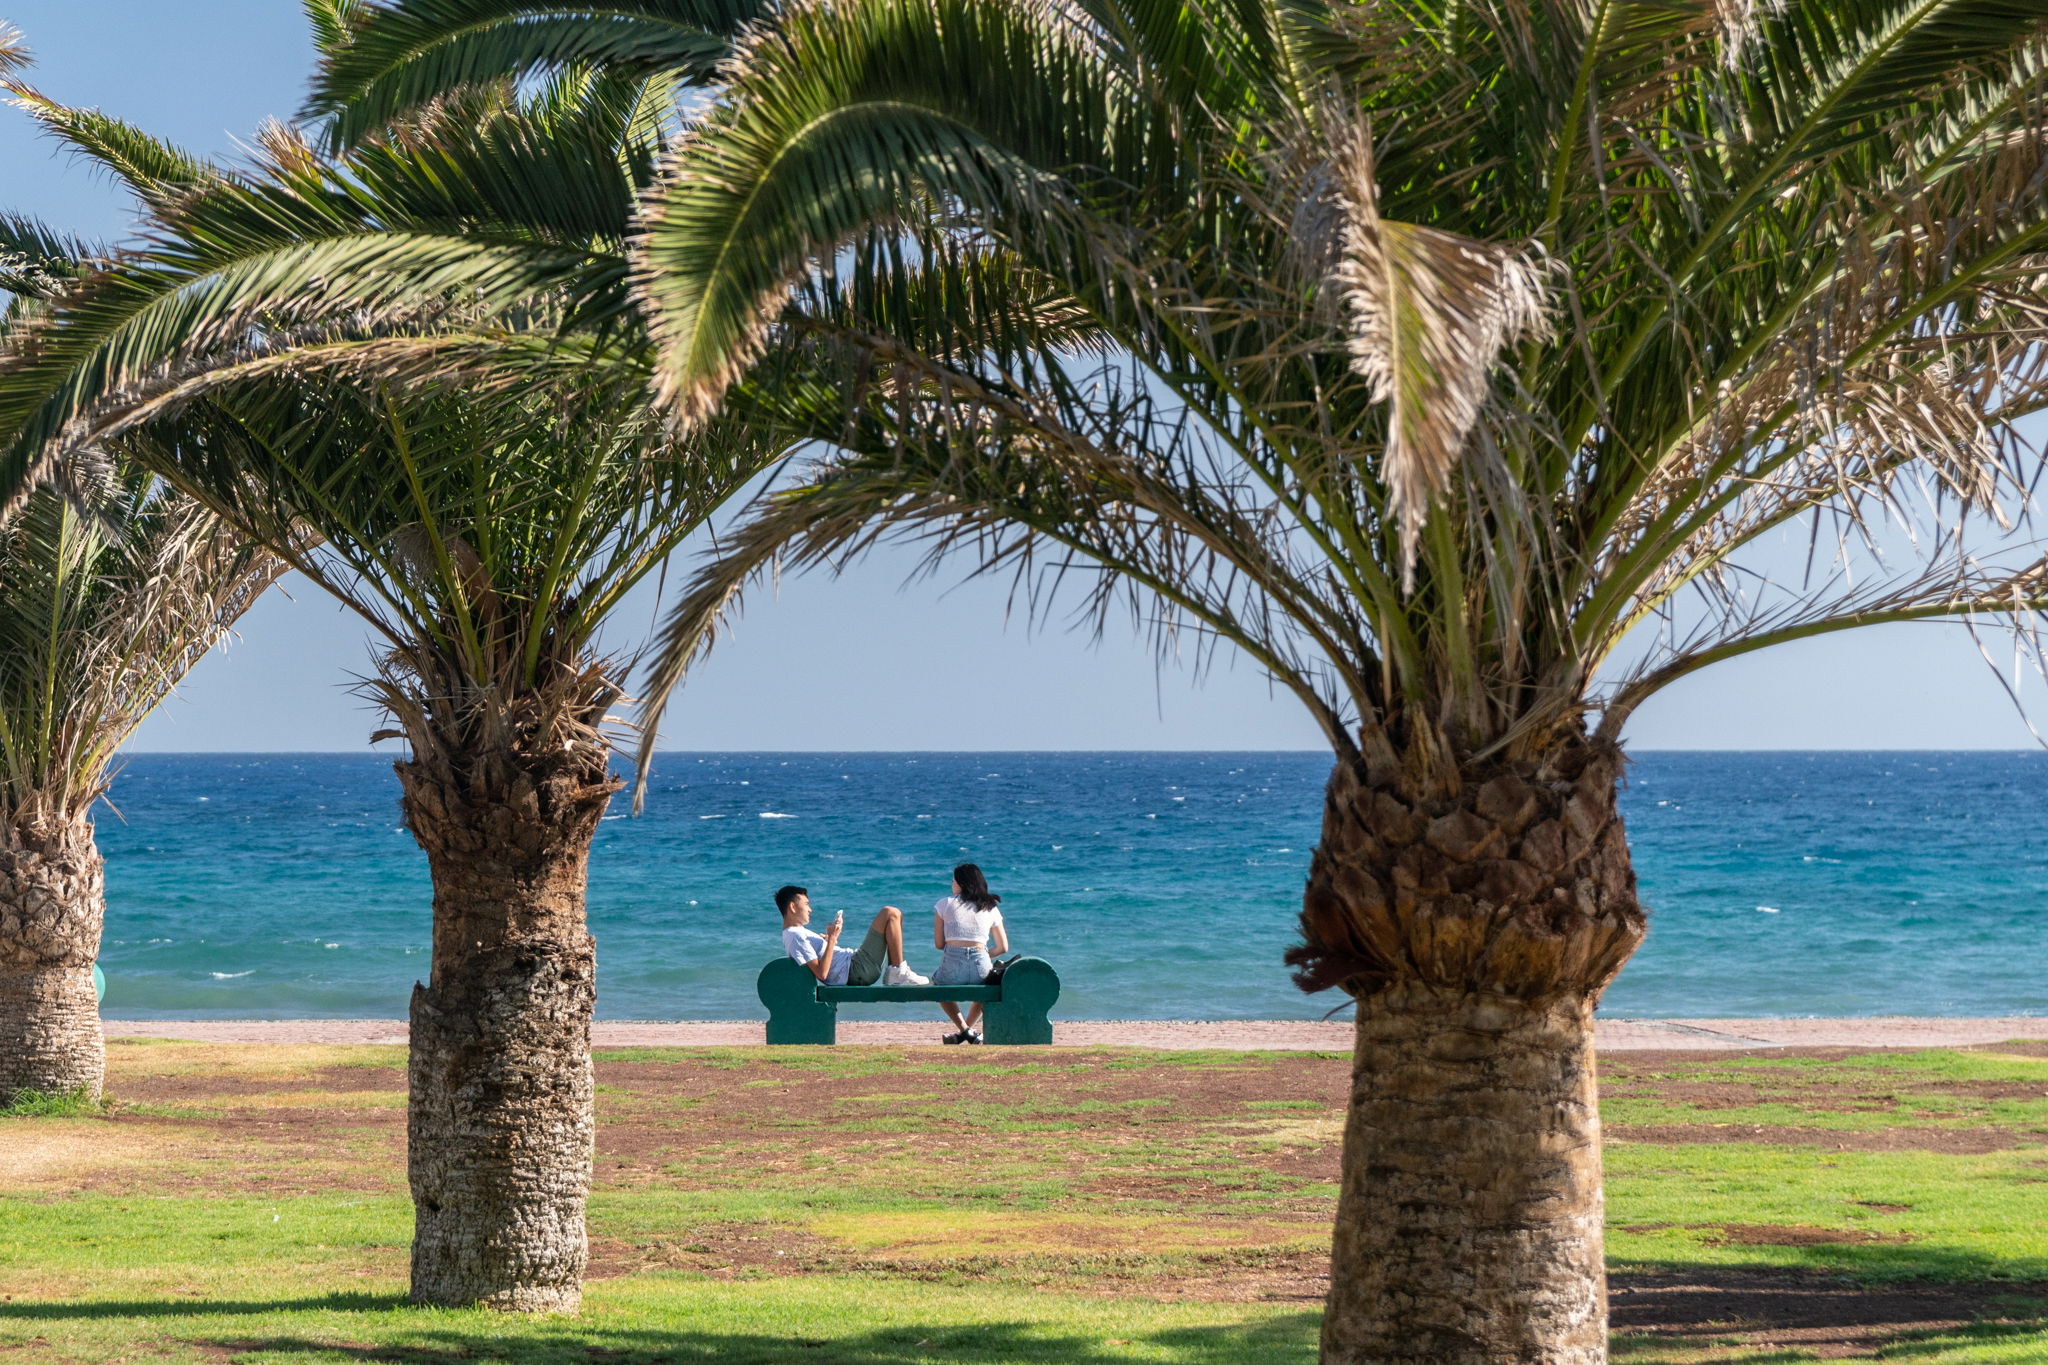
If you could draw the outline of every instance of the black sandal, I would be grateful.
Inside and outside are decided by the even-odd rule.
[[[968,1031],[964,1030],[944,1036],[941,1040],[943,1044],[952,1045],[962,1044],[970,1040]]]

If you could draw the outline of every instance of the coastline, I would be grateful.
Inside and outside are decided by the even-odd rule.
[[[1723,1051],[1787,1048],[1925,1048],[1981,1046],[2019,1039],[2048,1041],[2048,1016],[1985,1018],[1880,1016],[1876,1017],[1763,1019],[1603,1018],[1596,1021],[1596,1049],[1603,1052],[1716,1050]],[[1349,1021],[1063,1021],[1055,1019],[1055,1047],[1134,1046],[1170,1049],[1349,1051],[1352,1041]],[[107,1039],[134,1038],[220,1043],[299,1044],[402,1044],[408,1040],[405,1020],[222,1020],[104,1021]],[[764,1025],[758,1021],[597,1021],[592,1028],[593,1048],[764,1046]],[[869,1021],[841,1019],[839,1041],[851,1045],[937,1045],[942,1022]]]

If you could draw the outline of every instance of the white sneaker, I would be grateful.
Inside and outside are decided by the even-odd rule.
[[[891,964],[885,966],[882,984],[886,986],[922,986],[931,984],[929,979],[917,973],[906,963],[901,965]]]

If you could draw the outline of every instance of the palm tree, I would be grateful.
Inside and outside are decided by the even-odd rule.
[[[100,1095],[104,1072],[104,1051],[93,972],[105,916],[104,865],[95,841],[91,812],[110,785],[119,747],[275,577],[275,562],[222,531],[212,514],[123,461],[83,513],[63,491],[44,489],[0,532],[0,1104],[24,1093]]]
[[[678,439],[646,401],[650,373],[625,318],[623,237],[634,192],[651,178],[671,96],[663,82],[566,72],[533,88],[506,82],[458,93],[330,160],[289,129],[265,130],[257,169],[242,174],[202,164],[122,123],[20,93],[57,135],[128,182],[153,213],[148,238],[64,300],[0,369],[0,476],[33,483],[74,449],[136,440],[146,466],[358,612],[386,647],[371,687],[412,751],[397,767],[407,824],[427,856],[435,893],[432,969],[412,998],[408,1156],[416,1213],[412,1289],[419,1302],[567,1312],[580,1302],[593,1125],[589,1044],[595,957],[583,910],[588,847],[611,796],[611,717],[631,658],[607,652],[601,634],[623,597],[780,450],[729,422]]]
[[[594,1127],[588,1029],[595,1002],[595,949],[583,905],[589,846],[618,782],[610,773],[612,716],[630,660],[607,653],[600,634],[625,595],[762,465],[764,452],[733,432],[672,446],[642,400],[640,386],[530,377],[518,402],[331,377],[316,350],[254,380],[213,376],[204,399],[177,409],[194,437],[163,464],[166,476],[356,611],[386,645],[370,687],[411,751],[396,767],[406,825],[426,855],[434,889],[431,975],[411,999],[408,1159],[416,1212],[411,1291],[419,1302],[567,1312],[578,1304],[587,1249],[583,1223]]]
[[[71,462],[53,485],[34,493],[0,530],[0,1104],[25,1093],[101,1095],[105,1051],[93,973],[104,922],[104,864],[95,842],[92,811],[108,789],[121,745],[276,576],[276,561],[226,533],[211,514],[126,459]],[[0,286],[11,294],[5,333],[28,324],[87,267],[96,250],[19,217],[0,217]]]
[[[801,334],[862,365],[847,405],[875,428],[801,487],[770,499],[670,621],[653,695],[678,679],[740,587],[779,557],[836,562],[885,530],[1023,574],[1093,568],[1096,606],[1131,600],[1162,632],[1236,646],[1309,707],[1336,754],[1291,962],[1304,989],[1342,988],[1357,1004],[1356,1051],[1322,1353],[1327,1361],[1601,1361],[1607,1348],[1592,1009],[1646,932],[1616,798],[1624,721],[1657,688],[1721,658],[1871,623],[2036,611],[2048,572],[2018,513],[2041,466],[2011,424],[2048,403],[2048,21],[2036,0],[1614,0],[1329,6],[1310,0],[796,0],[744,44],[651,201],[633,264],[668,399],[701,420],[762,348]],[[1758,574],[1777,531],[1801,527],[1820,544],[1820,572]],[[1041,282],[1028,313],[974,303],[988,275]],[[903,282],[958,278],[907,307]]]
[[[276,561],[229,536],[206,511],[125,460],[109,461],[104,454],[59,464],[48,487],[27,497],[0,529],[0,1104],[24,1093],[101,1095],[105,1052],[93,975],[104,921],[104,869],[90,813],[108,789],[120,746],[275,577]],[[11,337],[34,325],[101,255],[98,249],[21,216],[0,215],[0,288],[10,296],[0,336]],[[0,24],[0,79],[14,79],[30,60],[19,32]]]

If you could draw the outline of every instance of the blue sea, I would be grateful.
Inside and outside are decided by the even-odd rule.
[[[1341,1000],[1297,993],[1282,966],[1316,829],[1328,758],[1316,753],[663,754],[643,818],[616,804],[592,851],[589,908],[600,961],[599,1017],[617,1019],[758,1019],[754,975],[778,948],[773,889],[802,882],[825,913],[842,908],[855,936],[881,903],[906,909],[916,963],[930,964],[927,912],[957,861],[978,861],[1003,899],[1014,947],[1055,962],[1065,983],[1059,1018],[1316,1018]],[[2048,1013],[2048,753],[1696,753],[1638,754],[1623,797],[1652,934],[1603,1002],[1610,1016],[1996,1015]],[[108,867],[108,1018],[400,1017],[428,961],[430,895],[424,860],[402,828],[390,761],[373,755],[147,755],[129,760],[98,823]]]

